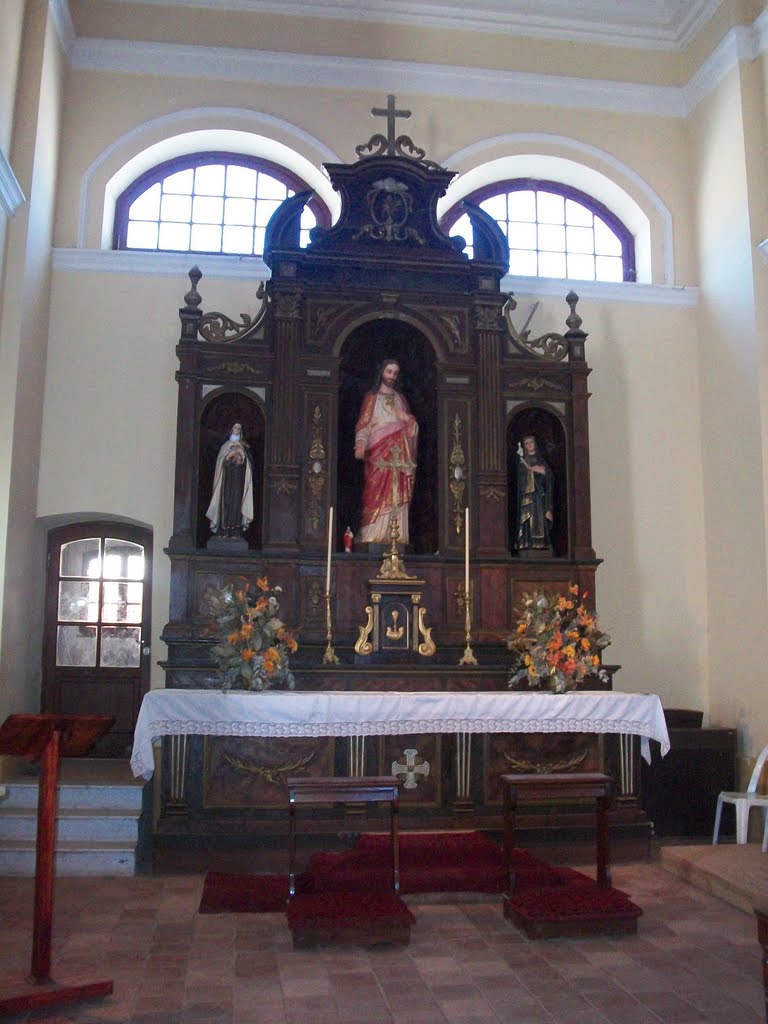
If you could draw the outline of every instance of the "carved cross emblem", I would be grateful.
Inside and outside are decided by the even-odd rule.
[[[395,96],[391,94],[387,96],[387,108],[372,108],[371,113],[374,116],[387,117],[387,146],[386,155],[396,155],[395,142],[395,122],[397,118],[409,119],[411,116],[411,110],[400,110],[396,109]]]
[[[430,764],[421,757],[416,749],[409,748],[403,751],[404,763],[399,759],[393,762],[391,774],[397,777],[404,776],[403,788],[409,790],[416,789],[418,784],[418,776],[425,778],[430,774]]]

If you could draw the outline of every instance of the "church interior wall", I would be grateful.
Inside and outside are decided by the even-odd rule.
[[[3,12],[3,30],[0,34],[0,147],[5,155],[9,154],[12,133],[14,104],[16,99],[18,66],[21,50],[21,37],[23,21],[24,0],[8,0]]]
[[[754,265],[759,220],[749,220],[757,182],[757,152],[745,168],[745,136],[762,112],[754,101],[746,114],[737,68],[684,119],[518,103],[511,96],[476,99],[409,93],[397,97],[415,113],[406,130],[440,162],[474,144],[518,131],[573,139],[619,160],[662,198],[672,215],[676,284],[701,286],[700,306],[584,299],[578,308],[589,336],[591,471],[594,545],[603,562],[597,577],[598,611],[615,640],[608,658],[623,666],[616,687],[659,692],[667,705],[702,707],[709,722],[742,729],[742,755],[752,757],[768,735],[768,712],[762,694],[762,641],[768,596],[764,409],[766,312],[756,294],[768,268]],[[348,161],[374,125],[367,112],[389,85],[354,90],[273,86],[263,83],[121,74],[60,68],[49,28],[38,80],[44,83],[33,126],[16,115],[13,132],[14,168],[30,198],[9,227],[1,294],[0,377],[0,475],[11,497],[0,518],[2,629],[0,712],[37,709],[42,524],[62,516],[110,514],[149,525],[154,534],[152,686],[163,685],[161,630],[167,618],[170,565],[161,552],[171,533],[175,439],[177,310],[188,285],[185,275],[54,271],[50,300],[46,276],[54,214],[56,247],[100,247],[102,199],[94,186],[86,212],[81,203],[84,175],[107,154],[93,183],[105,181],[124,160],[168,129],[159,124],[142,135],[141,124],[198,107],[250,109],[271,122],[277,138],[312,159],[324,145]],[[540,71],[543,58],[550,73],[678,86],[687,56],[592,47],[587,71],[579,45],[496,39],[486,34],[429,33],[427,48],[412,53],[422,35],[388,28],[364,38],[359,27],[266,16],[255,47],[298,50],[305,41],[310,52],[440,62]],[[236,315],[255,308],[255,282],[211,276],[202,279],[203,306]],[[712,51],[729,25],[747,25],[756,5],[728,3],[690,52]],[[535,322],[562,324],[567,308],[547,297]],[[234,16],[209,40],[218,45],[243,45]],[[147,38],[175,13],[147,8]],[[74,20],[100,16],[79,0],[71,4]],[[11,38],[24,4],[9,8]],[[95,20],[88,34],[109,36],[111,29]],[[58,184],[55,179],[58,139],[63,142]],[[0,105],[0,134],[10,113]],[[243,129],[240,117],[221,125]]]
[[[50,251],[56,195],[62,72],[62,55],[59,40],[48,15],[47,4],[28,4],[25,29],[34,41],[21,62],[15,125],[11,155],[14,171],[27,198],[9,226],[0,318],[0,359],[2,474],[0,493],[7,495],[0,517],[0,563],[3,567],[0,677],[8,683],[0,689],[0,718],[5,711],[34,708],[39,700],[40,672],[40,622],[42,615],[42,531],[35,518],[40,453],[43,385],[47,353],[50,274]]]
[[[740,725],[744,752],[753,753],[768,730],[768,712],[758,692],[765,687],[761,665],[766,608],[765,503],[760,377],[763,360],[756,328],[754,261],[761,258],[754,247],[749,216],[750,202],[746,165],[744,109],[740,71],[736,68],[698,108],[690,123],[695,166],[701,291],[699,314],[699,363],[704,481],[705,535],[708,604],[707,659],[710,712],[715,718]]]

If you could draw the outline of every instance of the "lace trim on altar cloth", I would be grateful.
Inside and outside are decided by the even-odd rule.
[[[437,723],[432,719],[401,719],[395,720],[314,722],[306,723],[277,723],[254,721],[153,720],[148,726],[152,735],[190,735],[286,738],[297,737],[405,735],[415,733],[544,733],[567,732],[641,734],[648,728],[648,722],[628,719],[606,721],[598,719],[576,717],[552,719],[441,719]]]
[[[431,719],[404,719],[384,721],[350,721],[294,723],[280,723],[257,721],[152,720],[148,727],[151,737],[191,735],[280,738],[301,737],[348,737],[442,733],[556,733],[560,732],[639,735],[641,743],[641,752],[646,761],[650,761],[647,720],[619,719],[608,721],[602,719],[574,717],[553,719],[440,719],[438,723]],[[149,777],[154,770],[154,763],[146,764],[141,752],[135,749],[130,763],[136,776]]]

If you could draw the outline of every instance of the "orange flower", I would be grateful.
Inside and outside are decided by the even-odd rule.
[[[594,655],[592,658],[592,663],[595,667],[596,666],[600,664],[600,659],[598,655]]]
[[[242,660],[247,662],[251,661],[254,657],[254,651],[250,648],[245,648],[241,653]]]
[[[240,632],[240,636],[244,639],[246,639],[252,635],[254,627],[251,623],[245,623],[241,628]]]
[[[570,593],[576,595],[579,593],[579,589],[578,585],[574,584],[570,584],[568,588]]]
[[[264,597],[260,597],[256,603],[254,607],[254,612],[258,613],[262,611],[266,608],[268,604],[268,600]]]
[[[263,662],[265,671],[269,674],[273,673],[280,665],[280,655],[275,647],[269,647],[263,655]]]
[[[270,589],[268,579],[266,576],[256,579],[256,585],[262,592],[266,592]]]
[[[234,631],[227,636],[227,641],[230,645],[234,646],[238,642],[240,638],[240,634],[239,629],[238,631]]]
[[[280,629],[276,634],[278,641],[286,646],[292,654],[298,649],[298,643],[290,632],[285,629]]]
[[[582,637],[580,641],[580,646],[584,651],[588,651],[590,648],[590,642],[586,637]]]

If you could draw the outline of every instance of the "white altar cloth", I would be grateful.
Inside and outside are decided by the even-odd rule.
[[[552,733],[559,732],[640,735],[642,756],[650,762],[649,738],[658,740],[663,756],[669,749],[669,738],[660,698],[652,694],[632,694],[609,691],[576,691],[560,695],[537,692],[512,692],[295,691],[271,690],[257,692],[175,689],[150,690],[143,699],[135,731],[131,765],[134,775],[150,779],[154,770],[153,742],[164,736],[192,735],[258,737],[329,736],[335,737],[397,735],[416,733]]]

